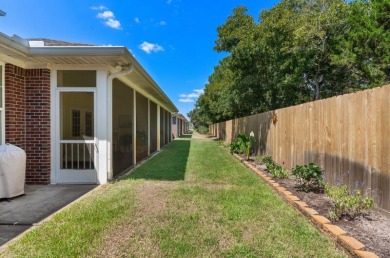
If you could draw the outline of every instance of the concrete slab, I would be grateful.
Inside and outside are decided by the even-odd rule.
[[[98,185],[57,185],[37,186],[27,185],[25,188],[25,195],[14,198],[8,201],[4,199],[0,200],[0,246],[7,242],[33,225],[75,200],[96,187]]]

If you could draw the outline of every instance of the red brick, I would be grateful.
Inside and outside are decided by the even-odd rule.
[[[5,69],[5,80],[6,84],[5,91],[5,101],[6,109],[5,113],[6,125],[5,129],[6,133],[6,142],[19,146],[26,151],[27,158],[26,171],[26,183],[31,184],[50,184],[50,78],[50,71],[47,69],[24,69],[10,64],[6,64]],[[46,146],[41,146],[43,142]]]

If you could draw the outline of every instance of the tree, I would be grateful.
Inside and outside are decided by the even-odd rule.
[[[200,124],[205,125],[230,119],[289,106],[351,92],[364,88],[383,85],[390,82],[390,0],[282,0],[279,4],[268,10],[262,10],[258,23],[248,14],[244,5],[233,9],[233,14],[227,18],[226,22],[217,28],[218,35],[214,49],[219,52],[226,52],[230,54],[220,62],[210,77],[204,93],[198,100],[191,116]]]
[[[337,46],[339,53],[333,57],[333,62],[348,66],[348,74],[351,74],[351,81],[355,84],[363,88],[380,86],[390,82],[390,0],[372,0],[368,1],[360,0],[352,1],[348,6],[348,15],[347,32],[341,35]]]

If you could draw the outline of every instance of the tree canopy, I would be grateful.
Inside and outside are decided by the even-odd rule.
[[[218,37],[213,50],[220,52],[225,52],[229,55],[221,60],[210,76],[204,94],[200,96],[194,108],[188,115],[196,128],[231,119],[346,93],[383,85],[390,82],[390,0],[355,0],[351,1],[335,0],[282,0],[279,4],[268,10],[261,11],[257,22],[248,14],[245,5],[235,8],[232,15],[227,18],[226,22],[217,28]]]

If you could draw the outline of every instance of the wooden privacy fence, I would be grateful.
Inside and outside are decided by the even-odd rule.
[[[210,133],[227,142],[233,141],[239,132],[248,134],[253,131],[257,140],[255,144],[256,155],[272,155],[275,161],[290,169],[295,166],[313,162],[325,169],[325,179],[332,184],[347,184],[351,190],[360,189],[372,196],[380,208],[390,211],[390,85],[299,105],[210,125]]]

